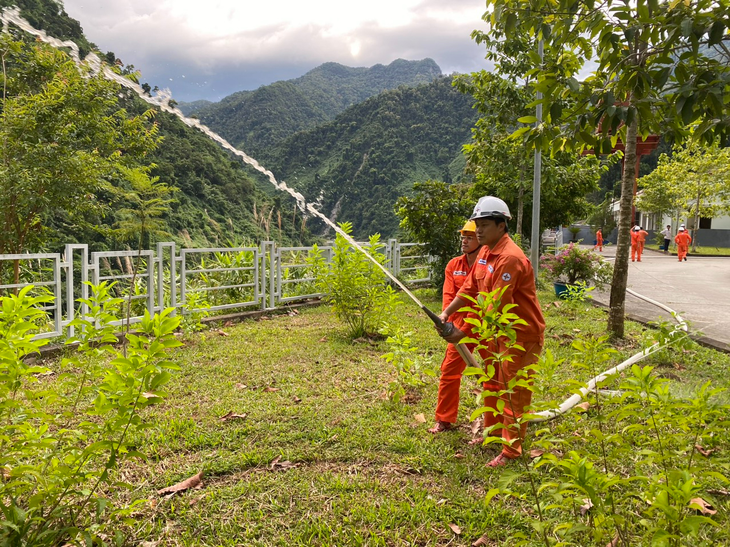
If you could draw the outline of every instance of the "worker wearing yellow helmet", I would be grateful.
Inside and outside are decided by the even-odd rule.
[[[453,344],[449,344],[443,361],[441,365],[441,372],[435,416],[435,425],[427,431],[434,434],[453,429],[457,420],[459,401],[460,380],[466,365]],[[446,308],[456,296],[472,268],[481,248],[476,236],[476,226],[474,220],[468,220],[459,232],[461,236],[461,250],[463,254],[452,259],[448,264],[445,270],[445,279],[443,289],[443,303],[442,310]],[[448,318],[458,327],[463,327],[467,312],[456,312]]]

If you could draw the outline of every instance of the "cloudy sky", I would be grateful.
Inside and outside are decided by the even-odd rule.
[[[142,82],[170,89],[178,102],[205,99],[216,101],[236,91],[253,89],[276,81],[298,77],[322,63],[332,61],[355,67],[388,64],[398,58],[413,60],[433,58],[445,74],[469,72],[486,67],[483,50],[470,39],[471,30],[484,27],[481,17],[485,10],[485,0],[370,0],[366,2],[346,2],[336,0],[62,0],[67,13],[81,23],[86,36],[104,52],[112,51],[126,64],[133,64],[142,74]]]

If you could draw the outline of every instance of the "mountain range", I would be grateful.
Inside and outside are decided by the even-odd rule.
[[[354,68],[328,62],[295,79],[277,82],[251,91],[239,91],[216,103],[200,101],[178,105],[183,113],[197,118],[275,173],[276,177],[303,193],[308,201],[320,203],[322,212],[338,221],[351,220],[358,238],[377,232],[385,238],[397,235],[398,224],[392,209],[398,196],[408,192],[414,182],[429,179],[456,181],[461,177],[464,162],[460,147],[470,140],[470,130],[477,117],[471,98],[456,91],[433,60],[409,61],[399,59],[388,65]],[[312,242],[327,231],[313,222],[303,226],[301,215],[297,216],[292,197],[276,193],[267,180],[204,136],[167,114],[157,115],[163,141],[151,159],[156,165],[152,174],[181,189],[167,219],[168,230],[181,244],[202,245],[269,238],[285,241]],[[83,51],[100,49],[85,38],[80,24],[71,18],[52,0],[0,0],[0,7],[18,5],[24,18],[55,37],[77,41]],[[118,62],[112,52],[102,54],[109,62]]]

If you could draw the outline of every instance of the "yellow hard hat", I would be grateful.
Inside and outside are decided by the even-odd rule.
[[[476,225],[474,221],[472,220],[468,220],[464,225],[462,229],[458,231],[463,235],[465,231],[466,232],[470,232],[475,233],[476,231]]]

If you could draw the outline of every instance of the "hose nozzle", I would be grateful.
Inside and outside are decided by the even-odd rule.
[[[454,326],[453,322],[445,322],[441,321],[440,317],[433,312],[425,306],[423,306],[422,309],[429,317],[440,332],[440,335],[445,338],[451,335],[454,331]]]

